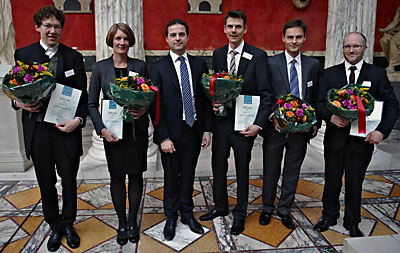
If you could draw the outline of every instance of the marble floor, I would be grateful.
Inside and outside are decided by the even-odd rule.
[[[278,216],[274,215],[269,226],[259,226],[258,219],[261,209],[261,194],[262,180],[259,176],[251,177],[248,213],[244,232],[238,236],[231,236],[232,215],[206,222],[201,222],[206,232],[201,236],[193,233],[178,220],[176,237],[171,241],[165,241],[162,232],[165,221],[162,205],[163,195],[163,179],[145,179],[145,187],[141,205],[139,221],[141,226],[140,242],[136,244],[129,243],[121,248],[116,242],[116,230],[118,223],[109,192],[109,180],[79,180],[78,193],[78,215],[75,227],[81,238],[80,248],[74,250],[70,249],[63,238],[61,247],[58,252],[198,252],[229,252],[233,251],[290,252],[342,252],[344,238],[350,237],[342,225],[342,216],[337,224],[321,234],[312,229],[320,216],[322,208],[321,199],[324,181],[323,174],[301,174],[292,215],[298,227],[293,230],[285,228],[281,223]],[[35,180],[9,181],[0,181],[0,252],[47,252],[46,246],[50,229],[43,219],[39,188]],[[367,236],[400,234],[400,170],[389,171],[369,172],[363,185],[362,218],[360,229]],[[195,214],[197,218],[213,206],[212,191],[212,177],[196,178],[193,196],[195,204]],[[230,178],[228,187],[229,201],[232,209],[236,202],[236,178]],[[344,187],[341,196],[341,202],[343,205]],[[57,184],[59,193],[62,185]]]

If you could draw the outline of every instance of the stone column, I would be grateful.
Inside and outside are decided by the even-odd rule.
[[[127,23],[133,30],[135,35],[136,43],[129,51],[129,56],[143,60],[145,59],[145,55],[143,39],[143,4],[142,0],[95,0],[95,19],[96,41],[96,60],[98,61],[110,57],[112,53],[112,49],[106,43],[106,36],[109,29],[114,23]],[[103,142],[93,130],[92,141],[92,145],[90,148],[88,153],[89,159],[85,159],[89,163],[99,167],[99,163],[105,164],[105,156]],[[158,151],[157,147],[153,142],[153,128],[149,126],[149,133],[148,162],[148,170],[145,175],[147,177],[153,177],[159,175],[159,172],[155,173],[158,166]],[[87,167],[86,163],[83,167]]]
[[[355,31],[364,34],[367,39],[367,45],[368,47],[364,56],[364,60],[369,63],[372,63],[373,59],[373,54],[375,31],[376,12],[377,0],[329,0],[327,30],[325,61],[325,68],[343,62],[342,43],[344,37],[347,33]]]
[[[25,157],[25,151],[23,137],[20,111],[14,111],[11,107],[10,99],[0,90],[0,118],[4,119],[0,125],[0,172],[22,172],[28,169],[33,164]],[[12,17],[10,0],[0,0],[0,9],[2,10],[0,14],[0,84],[4,76],[14,63],[13,54],[16,48],[15,41],[15,34],[13,26],[13,21]]]
[[[97,61],[109,57],[112,53],[112,49],[107,46],[105,39],[106,39],[106,35],[110,27],[115,23],[126,23],[133,29],[135,36],[136,42],[129,52],[129,56],[143,60],[145,59],[145,55],[143,39],[143,4],[142,0],[95,0],[95,19],[96,41],[96,57]]]

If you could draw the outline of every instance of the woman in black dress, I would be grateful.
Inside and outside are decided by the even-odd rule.
[[[145,108],[137,110],[130,110],[135,119],[134,123],[123,122],[123,138],[119,139],[109,130],[105,126],[102,121],[101,116],[98,109],[100,90],[102,90],[104,100],[109,99],[106,94],[106,84],[113,82],[114,78],[133,75],[147,76],[147,70],[144,62],[140,60],[128,57],[128,49],[135,44],[135,38],[132,30],[128,25],[121,23],[113,25],[108,32],[106,39],[107,45],[113,48],[113,55],[109,58],[100,61],[94,64],[90,82],[88,103],[90,115],[92,119],[96,133],[102,136],[104,145],[108,168],[111,179],[110,183],[112,200],[118,217],[119,223],[117,239],[117,243],[124,246],[128,240],[135,243],[139,242],[139,235],[140,231],[137,222],[137,214],[141,202],[143,189],[143,173],[147,168],[148,129],[149,121]],[[128,220],[126,216],[126,188],[125,184],[127,174],[129,181],[128,186],[129,208]],[[135,139],[133,138],[133,123],[135,125]]]

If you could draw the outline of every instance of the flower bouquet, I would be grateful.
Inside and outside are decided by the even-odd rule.
[[[347,85],[339,89],[330,89],[327,94],[326,101],[327,107],[329,111],[336,115],[346,119],[353,120],[358,120],[359,132],[361,133],[365,133],[366,121],[366,116],[370,115],[374,109],[374,102],[375,100],[372,95],[368,93],[369,88],[356,84],[352,85]]]
[[[279,125],[282,129],[280,133],[284,134],[287,133],[300,133],[309,132],[314,125],[317,121],[315,109],[311,107],[309,103],[291,94],[287,94],[289,95],[284,95],[279,98],[274,107],[275,118],[277,119]]]
[[[26,104],[31,102],[44,100],[50,96],[56,85],[56,81],[53,75],[50,71],[49,63],[40,64],[38,63],[33,63],[25,64],[17,60],[17,65],[10,69],[9,73],[3,78],[2,87],[3,92],[10,98],[16,101]]]
[[[243,80],[240,75],[238,78],[236,75],[229,74],[225,72],[219,73],[203,74],[201,81],[204,90],[208,98],[209,98],[213,101],[217,101],[223,104],[216,113],[217,116],[227,116],[228,114],[225,108],[225,104],[235,99],[240,93],[242,89],[243,84]]]
[[[129,111],[129,109],[138,109],[149,106],[152,102],[155,96],[157,101],[156,108],[156,119],[154,124],[157,124],[159,119],[159,92],[157,87],[153,86],[151,80],[145,78],[140,76],[131,76],[127,77],[115,78],[114,83],[106,84],[106,94],[114,101],[119,105],[123,107],[123,120],[130,123],[134,121],[134,118]]]

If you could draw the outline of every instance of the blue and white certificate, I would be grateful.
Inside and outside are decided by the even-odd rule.
[[[102,119],[103,123],[109,131],[111,131],[118,139],[122,139],[123,133],[123,122],[122,113],[123,107],[122,107],[118,105],[112,100],[103,100],[102,105]]]
[[[379,124],[381,120],[383,109],[383,101],[375,101],[374,105],[374,109],[370,116],[366,116],[366,133],[359,133],[358,128],[358,120],[352,121],[351,120],[351,124],[350,135],[355,136],[361,137],[365,137],[371,132],[375,130]]]
[[[77,108],[82,91],[78,89],[74,89],[74,88],[57,83],[56,87],[52,93],[45,116],[44,121],[56,124],[68,121],[74,119]]]
[[[248,126],[253,124],[257,114],[259,105],[260,103],[260,96],[240,95],[236,98],[235,117],[235,121],[234,130],[237,131],[241,131],[248,127]]]

